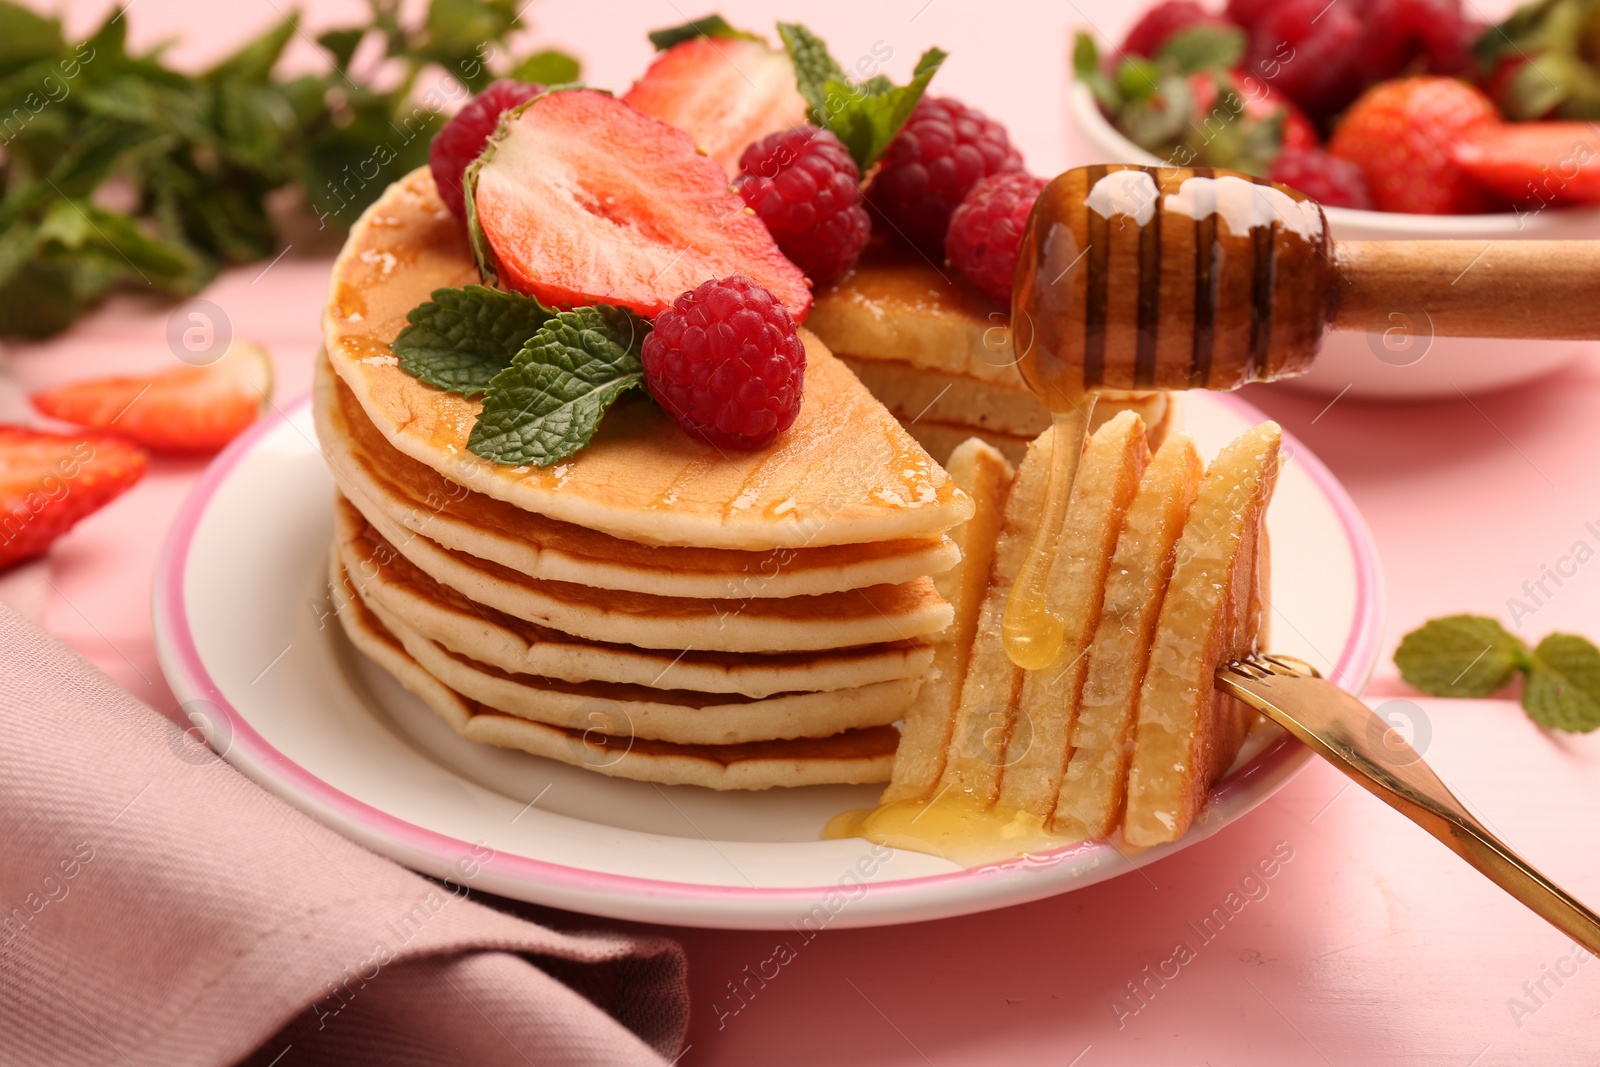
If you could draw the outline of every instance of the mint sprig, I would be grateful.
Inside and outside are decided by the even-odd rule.
[[[471,284],[462,288],[434,290],[429,301],[408,312],[408,324],[390,345],[405,372],[432,386],[469,397],[484,393],[491,381],[555,314],[533,297]]]
[[[778,23],[778,30],[795,69],[798,93],[806,100],[812,122],[838,135],[863,173],[878,160],[910,115],[948,54],[935,47],[922,53],[906,86],[898,86],[881,74],[858,83],[851,81],[819,37],[800,24]]]
[[[467,442],[470,452],[501,465],[548,467],[575,454],[588,444],[604,415],[620,395],[643,384],[640,350],[650,327],[646,321],[627,309],[599,305],[555,313],[488,385],[481,412]]]
[[[754,40],[761,40],[759,35],[732,27],[721,14],[711,14],[685,23],[681,25],[649,32],[648,38],[657,51],[664,51],[686,41],[698,38],[724,38]]]
[[[1545,727],[1570,732],[1590,732],[1600,727],[1600,649],[1583,637],[1559,633],[1548,635],[1533,650],[1491,618],[1464,614],[1432,620],[1404,636],[1393,658],[1405,682],[1430,695],[1453,697],[1484,697],[1504,687],[1520,671],[1526,677],[1521,704],[1530,717]]]

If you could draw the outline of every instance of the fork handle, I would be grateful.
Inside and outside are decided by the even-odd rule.
[[[1413,749],[1362,702],[1321,677],[1273,673],[1260,678],[1224,667],[1217,672],[1218,686],[1276,721],[1355,781],[1430,833],[1504,890],[1592,953],[1600,953],[1600,917],[1532,867],[1478,821]]]

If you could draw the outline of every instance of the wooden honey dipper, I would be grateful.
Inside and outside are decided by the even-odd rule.
[[[1044,603],[1050,568],[1049,539],[1061,526],[1094,399],[1098,389],[1227,389],[1302,373],[1311,365],[1328,328],[1386,329],[1392,312],[1422,309],[1431,335],[1557,339],[1600,339],[1600,241],[1334,241],[1320,205],[1289,188],[1247,175],[1207,168],[1099,164],[1066,171],[1044,188],[1027,223],[1013,291],[1012,342],[1021,376],[1055,416],[1054,467],[1037,543],[1017,581],[1004,619],[1005,648],[1017,665],[1041,670],[1060,654],[1062,626]]]

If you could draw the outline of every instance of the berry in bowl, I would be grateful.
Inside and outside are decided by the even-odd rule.
[[[1458,0],[1354,0],[1329,7],[1321,0],[1232,0],[1220,12],[1186,0],[1170,0],[1147,11],[1111,55],[1104,56],[1087,33],[1075,39],[1069,107],[1075,123],[1074,152],[1085,161],[1224,167],[1271,179],[1321,201],[1340,240],[1565,239],[1600,237],[1600,134],[1590,123],[1600,116],[1600,96],[1588,88],[1600,75],[1588,65],[1577,35],[1560,29],[1600,6],[1592,0],[1559,0],[1525,7],[1496,27],[1476,22]],[[1492,390],[1539,378],[1594,350],[1592,342],[1434,337],[1426,309],[1396,307],[1361,331],[1333,332],[1309,374],[1293,380],[1302,388],[1374,398],[1423,399]]]

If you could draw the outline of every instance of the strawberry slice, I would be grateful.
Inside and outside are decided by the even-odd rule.
[[[236,341],[222,358],[206,366],[176,368],[150,377],[115,377],[74,382],[41,392],[31,398],[34,407],[47,416],[120,436],[160,452],[208,452],[220,449],[258,419],[272,390],[272,368],[266,352],[254,345]]]
[[[0,569],[37,555],[78,522],[123,493],[144,475],[148,456],[133,444],[101,435],[60,435],[12,425],[0,425]]]
[[[1490,124],[1471,131],[1452,147],[1452,159],[1478,183],[1505,198],[1519,204],[1563,205],[1600,203],[1600,137],[1591,123],[1576,121],[1543,121]]]
[[[758,40],[702,37],[677,44],[659,55],[622,99],[641,111],[689,133],[704,152],[719,163],[730,178],[739,175],[739,158],[744,148],[769,134],[806,123],[807,104],[796,89],[795,71],[787,54]]]
[[[670,306],[679,295],[711,279],[742,273],[770,291],[799,322],[813,301],[803,273],[782,254],[764,224],[747,210],[719,165],[698,151],[689,135],[601,92],[576,89],[554,93],[535,101],[504,124],[465,178],[474,204],[468,220],[475,253],[486,276],[556,307],[615,304],[651,317]]]

